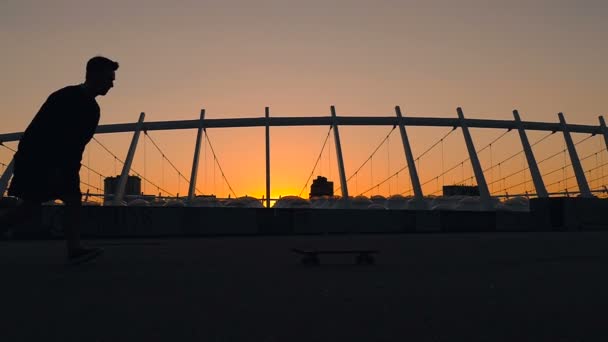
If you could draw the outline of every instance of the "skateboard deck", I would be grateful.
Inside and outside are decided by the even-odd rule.
[[[67,260],[67,264],[73,266],[80,265],[92,262],[97,259],[104,254],[104,250],[99,248],[93,251],[93,252],[78,258],[73,259],[69,259]]]
[[[374,254],[378,254],[378,250],[367,250],[363,249],[351,250],[337,250],[325,249],[321,250],[317,249],[306,249],[292,248],[291,251],[302,256],[301,263],[305,265],[320,265],[320,255],[327,254],[351,254],[355,255],[355,263],[358,265],[370,265],[375,264]]]

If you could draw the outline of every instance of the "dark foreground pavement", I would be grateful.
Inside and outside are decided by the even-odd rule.
[[[62,241],[0,241],[0,341],[413,341],[608,341],[608,233],[541,233],[321,236],[201,238],[197,239],[149,239],[91,240],[88,244],[105,247],[106,254],[94,263],[75,267],[65,266]],[[355,266],[351,257],[330,257],[323,259],[332,264],[315,267],[299,265],[299,257],[287,251],[292,247],[369,247],[381,250],[376,266]]]

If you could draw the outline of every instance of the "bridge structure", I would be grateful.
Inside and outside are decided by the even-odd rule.
[[[108,124],[98,126],[95,136],[112,133],[133,133],[123,164],[119,179],[110,204],[119,205],[125,198],[125,189],[128,176],[133,173],[132,165],[142,131],[146,137],[150,131],[193,130],[197,132],[189,179],[176,169],[178,173],[188,184],[187,200],[193,200],[197,194],[197,176],[199,168],[202,142],[206,139],[211,144],[206,130],[222,128],[265,127],[265,146],[266,172],[265,185],[266,195],[263,200],[266,207],[270,207],[272,183],[270,165],[270,129],[276,127],[329,126],[323,150],[332,131],[336,165],[339,175],[340,204],[346,208],[354,197],[349,190],[349,182],[363,166],[349,177],[345,171],[344,156],[340,135],[340,128],[354,126],[380,126],[398,128],[402,150],[406,163],[404,167],[378,184],[373,184],[373,189],[406,169],[411,187],[402,194],[411,193],[413,203],[423,207],[425,198],[438,193],[424,193],[424,185],[444,175],[459,165],[446,170],[442,167],[443,172],[426,182],[421,181],[416,163],[429,151],[443,143],[447,136],[458,129],[463,135],[467,157],[459,164],[470,163],[473,175],[469,178],[478,188],[481,210],[492,210],[494,199],[509,196],[508,192],[492,193],[489,186],[521,172],[529,172],[531,178],[522,183],[533,183],[532,191],[521,194],[528,197],[575,196],[585,198],[602,197],[608,194],[604,175],[589,180],[593,170],[602,170],[608,163],[597,163],[597,156],[608,151],[608,129],[603,116],[599,116],[599,125],[586,125],[567,123],[563,113],[557,113],[557,122],[544,122],[522,121],[518,110],[512,111],[513,119],[507,120],[466,118],[462,108],[457,108],[455,117],[407,117],[397,105],[393,116],[338,116],[335,106],[330,106],[330,116],[310,117],[270,117],[270,108],[265,107],[265,117],[205,119],[205,109],[201,110],[199,119],[185,120],[145,122],[145,113],[141,113],[138,120],[132,123]],[[522,149],[514,155],[484,169],[480,162],[479,153],[489,148],[510,131],[517,132]],[[422,154],[414,155],[408,130],[416,127],[447,127],[451,129],[447,134],[441,137]],[[563,135],[564,149],[539,162],[532,147],[557,132]],[[525,156],[525,164],[521,170],[491,182],[487,182],[487,172],[520,154]],[[555,183],[547,184],[547,176],[568,167],[574,172],[572,177],[576,182],[576,190],[566,187],[548,189]],[[482,148],[476,147],[471,132],[473,128],[506,130],[500,136]],[[577,145],[595,136],[603,141],[603,147],[585,157],[579,157]],[[562,167],[544,174],[540,172],[539,164],[558,155],[567,156],[569,162]],[[4,169],[0,178],[0,194],[4,195],[13,172],[13,159],[2,165]],[[0,145],[10,149],[5,143],[18,142],[23,132],[0,134]],[[531,131],[548,132],[547,136],[532,144],[528,136]],[[585,170],[581,161],[596,156],[596,167]],[[573,137],[574,133],[587,134],[587,138],[575,143]],[[222,170],[222,174],[231,191],[236,196]],[[378,146],[367,161],[371,161]],[[393,131],[381,143],[385,142]],[[152,141],[157,149],[161,149]],[[310,176],[305,186],[309,184]],[[595,183],[595,188],[589,185]]]

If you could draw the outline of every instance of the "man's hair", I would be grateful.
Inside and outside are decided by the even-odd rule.
[[[86,78],[88,79],[92,75],[101,73],[105,71],[115,71],[119,68],[119,64],[112,60],[102,56],[95,56],[88,61],[86,67]]]

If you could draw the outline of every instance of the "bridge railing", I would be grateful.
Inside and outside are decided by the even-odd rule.
[[[546,189],[526,133],[528,131],[562,132],[579,189],[579,197],[593,197],[595,193],[604,191],[590,189],[570,133],[583,133],[603,136],[608,150],[608,131],[604,118],[600,116],[598,125],[567,124],[563,113],[558,113],[559,122],[544,122],[522,121],[517,111],[513,111],[514,120],[478,119],[465,118],[462,109],[457,108],[457,118],[431,117],[408,117],[402,114],[399,106],[395,107],[395,116],[337,116],[334,105],[330,107],[331,116],[315,117],[270,117],[268,107],[265,117],[246,118],[205,119],[203,109],[199,120],[185,120],[144,122],[145,114],[141,113],[138,121],[134,123],[108,124],[98,126],[95,134],[134,132],[121,175],[121,179],[114,194],[115,201],[120,202],[124,196],[124,185],[130,169],[141,131],[156,131],[190,129],[198,129],[198,134],[193,161],[190,190],[187,198],[191,199],[195,196],[192,190],[196,185],[196,173],[201,142],[200,136],[206,129],[221,128],[266,127],[266,200],[270,202],[270,174],[269,133],[270,127],[329,126],[333,128],[338,170],[340,174],[340,182],[341,198],[348,199],[349,195],[340,142],[339,126],[399,126],[406,159],[415,199],[421,202],[424,196],[418,177],[413,155],[405,127],[446,127],[461,128],[478,188],[482,205],[488,208],[491,204],[490,193],[468,128],[480,128],[518,130],[528,166],[534,183],[536,197],[546,197],[555,193],[548,193]],[[13,171],[13,161],[10,161],[0,179],[0,194],[4,194]],[[0,134],[0,144],[19,140],[23,132]]]

